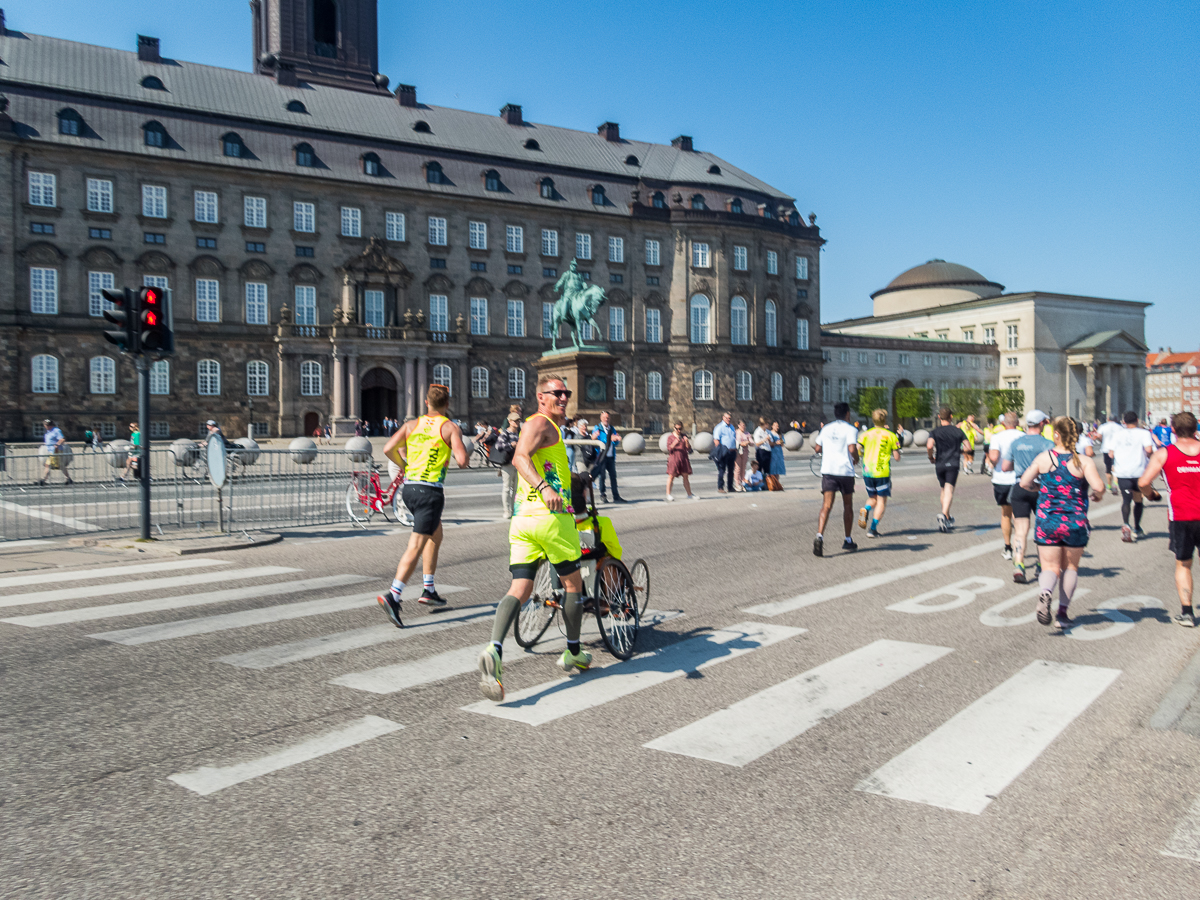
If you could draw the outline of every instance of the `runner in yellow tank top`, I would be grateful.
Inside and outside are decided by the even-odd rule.
[[[553,565],[565,590],[562,615],[566,626],[567,647],[557,663],[566,672],[588,669],[592,655],[580,648],[582,578],[580,572],[580,540],[571,509],[570,471],[561,430],[571,392],[560,378],[542,374],[537,385],[538,412],[526,419],[512,460],[521,480],[510,525],[510,571],[513,577],[509,591],[499,603],[494,620],[491,641],[480,654],[479,665],[481,674],[480,689],[485,697],[498,702],[503,700],[502,663],[503,642],[520,610],[532,593],[533,579],[543,558]]]
[[[426,398],[427,414],[404,424],[385,444],[384,455],[403,470],[405,482],[401,490],[401,499],[413,517],[414,522],[408,545],[398,565],[391,588],[377,599],[394,625],[403,627],[400,615],[402,590],[420,558],[423,563],[423,591],[418,602],[433,606],[444,606],[445,602],[437,593],[434,579],[443,533],[441,519],[445,501],[443,485],[451,454],[460,468],[467,468],[468,458],[459,427],[446,417],[450,394],[446,387],[434,384],[429,387]]]
[[[984,436],[982,431],[976,423],[976,418],[975,414],[969,414],[958,426],[966,437],[966,448],[962,454],[963,471],[967,474],[973,474],[973,467],[976,441]]]

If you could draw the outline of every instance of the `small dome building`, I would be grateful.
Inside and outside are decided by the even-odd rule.
[[[902,313],[1001,295],[1005,286],[991,281],[978,272],[968,267],[938,259],[934,259],[901,273],[886,286],[870,295],[874,302],[874,316]]]

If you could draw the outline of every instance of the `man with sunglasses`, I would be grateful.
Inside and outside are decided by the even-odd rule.
[[[567,635],[567,647],[557,663],[565,672],[588,670],[592,655],[580,648],[582,578],[580,572],[580,542],[571,502],[571,472],[562,435],[570,392],[560,377],[543,374],[537,384],[538,411],[526,420],[517,443],[512,462],[520,476],[510,528],[510,571],[512,575],[510,590],[500,602],[495,615],[490,643],[483,650],[478,661],[481,674],[480,688],[484,697],[499,702],[503,700],[502,665],[503,641],[521,607],[532,592],[534,576],[543,558],[553,564],[565,591],[563,614]]]

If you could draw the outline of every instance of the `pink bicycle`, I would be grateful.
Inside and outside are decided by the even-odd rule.
[[[369,471],[353,470],[346,495],[346,506],[351,521],[362,524],[369,522],[373,515],[378,512],[402,525],[409,527],[413,526],[413,518],[403,502],[400,489],[404,481],[403,472],[398,472],[386,490],[381,487],[379,464],[372,462]],[[392,517],[387,516],[389,507],[392,512]]]

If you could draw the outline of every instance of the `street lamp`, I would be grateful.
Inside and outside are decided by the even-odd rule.
[[[248,398],[248,430],[247,437],[253,439],[253,400],[252,396]]]

